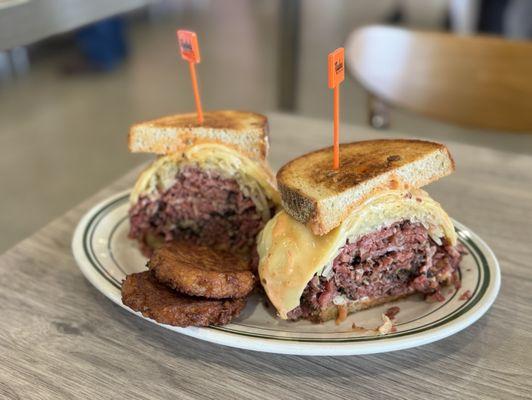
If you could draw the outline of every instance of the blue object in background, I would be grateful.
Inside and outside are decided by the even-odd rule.
[[[125,59],[128,53],[128,48],[125,35],[125,25],[122,17],[114,17],[90,25],[79,30],[75,33],[77,45],[91,67],[98,70],[105,71],[109,71],[120,65]]]

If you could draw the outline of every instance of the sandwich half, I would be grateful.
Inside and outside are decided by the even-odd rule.
[[[261,119],[255,114],[222,111],[205,114],[205,123],[199,128],[177,117],[167,121],[159,137],[153,121],[148,124],[153,133],[144,135],[144,144],[135,144],[137,151],[154,151],[158,148],[173,150],[167,154],[161,155],[139,176],[130,197],[130,237],[138,240],[145,255],[150,255],[153,249],[167,242],[183,239],[218,249],[228,250],[250,255],[254,251],[257,234],[274,214],[280,202],[273,174],[263,158],[267,145],[267,135],[255,136],[254,143],[241,138],[250,136],[240,119],[253,118]],[[130,144],[139,141],[139,132],[143,128],[138,124],[130,133]],[[171,129],[173,137],[167,134]],[[241,130],[233,130],[236,125]],[[204,133],[209,132],[210,138]]]
[[[438,143],[401,140],[354,142],[341,147],[341,169],[339,173],[332,172],[328,164],[321,165],[322,160],[332,160],[332,150],[328,148],[301,157],[287,164],[277,175],[285,209],[268,222],[258,238],[259,270],[260,280],[270,300],[282,319],[304,318],[316,321],[325,321],[416,293],[439,297],[442,286],[458,282],[458,268],[462,256],[452,221],[440,205],[418,187],[451,173],[455,164],[446,148]]]

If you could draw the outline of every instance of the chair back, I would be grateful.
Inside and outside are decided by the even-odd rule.
[[[346,64],[349,71],[371,95],[385,103],[433,118],[463,126],[499,130],[532,132],[532,43],[513,41],[487,36],[458,36],[454,34],[416,31],[383,26],[369,26],[357,30],[351,34],[346,45]]]

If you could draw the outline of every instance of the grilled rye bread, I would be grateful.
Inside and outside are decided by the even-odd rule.
[[[204,113],[204,121],[202,125],[199,124],[195,113],[173,115],[135,124],[130,128],[128,141],[129,151],[134,152],[140,152],[160,154],[168,154],[183,150],[193,145],[204,143],[216,143],[232,147],[244,153],[250,158],[262,160],[266,158],[269,146],[268,137],[268,125],[267,118],[263,115],[251,112],[231,110],[219,110]]]
[[[340,145],[340,170],[335,172],[332,168],[332,147],[326,148],[309,153],[293,160],[281,168],[277,174],[277,181],[285,210],[297,220],[307,225],[315,235],[323,235],[337,227],[354,208],[376,193],[388,189],[419,188],[453,172],[454,162],[447,148],[442,144],[426,141],[401,139],[363,141]]]

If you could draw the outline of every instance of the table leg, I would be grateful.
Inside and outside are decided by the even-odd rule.
[[[299,42],[301,11],[301,0],[280,0],[279,3],[280,10],[279,11],[280,28],[279,33],[277,69],[278,92],[277,99],[278,108],[283,111],[295,111],[296,107],[298,60],[299,62]]]

